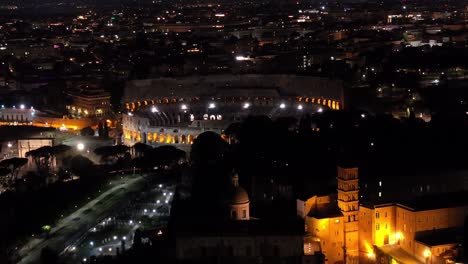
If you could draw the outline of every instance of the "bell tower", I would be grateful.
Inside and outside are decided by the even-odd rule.
[[[350,168],[338,167],[337,183],[338,185],[338,205],[344,217],[344,246],[343,248],[346,264],[358,263],[359,252],[358,247],[359,243],[358,228],[359,191],[358,174],[358,168]]]

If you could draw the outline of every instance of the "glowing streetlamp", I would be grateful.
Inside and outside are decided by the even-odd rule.
[[[154,113],[159,112],[157,108],[153,106],[151,109],[151,112]]]
[[[181,106],[182,111],[183,110],[187,110],[188,109],[187,105],[183,104]]]
[[[298,105],[297,108],[298,110],[302,110],[303,108],[303,106],[302,105]]]
[[[250,103],[245,103],[243,106],[244,109],[248,109],[250,107]]]
[[[79,143],[77,144],[77,148],[79,151],[83,151],[85,147],[83,143]]]
[[[283,109],[287,106],[283,103],[281,103],[280,106],[281,109]]]
[[[209,109],[214,109],[216,107],[215,103],[210,103],[209,105]]]

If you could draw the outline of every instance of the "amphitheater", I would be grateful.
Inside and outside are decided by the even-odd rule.
[[[212,131],[222,134],[225,128],[233,122],[238,121],[249,115],[266,115],[273,119],[282,116],[299,116],[307,112],[314,113],[330,110],[339,110],[344,107],[343,92],[343,85],[341,81],[317,77],[289,75],[263,75],[250,74],[246,75],[216,75],[134,80],[127,83],[123,98],[126,110],[122,117],[123,131],[123,142],[128,145],[132,145],[137,142],[153,145],[164,144],[192,144],[197,135],[206,131]]]

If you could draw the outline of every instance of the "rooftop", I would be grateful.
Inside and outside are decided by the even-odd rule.
[[[456,243],[462,240],[464,234],[462,229],[452,228],[445,229],[440,229],[425,231],[417,232],[415,236],[415,240],[428,246],[434,246],[452,244]]]

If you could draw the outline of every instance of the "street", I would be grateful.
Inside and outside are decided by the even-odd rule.
[[[140,176],[138,177],[132,177],[127,175],[122,177],[119,181],[111,182],[115,186],[103,193],[80,208],[70,215],[60,220],[56,226],[52,227],[48,239],[32,239],[18,250],[18,259],[17,263],[23,264],[30,263],[38,263],[40,259],[41,249],[48,247],[59,252],[63,250],[72,242],[78,239],[88,230],[107,215],[121,206],[128,197],[127,194],[131,192],[139,192],[144,186],[144,178]]]

